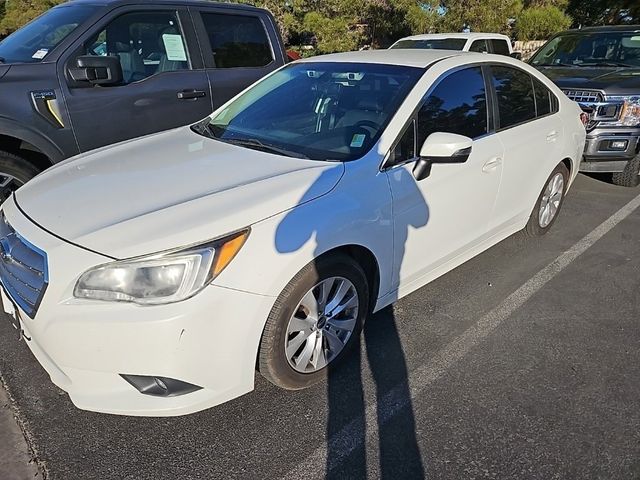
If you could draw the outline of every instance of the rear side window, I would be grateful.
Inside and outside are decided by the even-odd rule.
[[[536,108],[537,116],[542,116],[553,113],[558,112],[558,104],[557,99],[553,93],[540,81],[534,78],[533,80],[535,93]]]
[[[493,84],[496,92],[500,121],[499,125],[501,129],[507,128],[536,118],[536,111],[534,90],[531,76],[523,71],[515,68],[502,66],[492,66],[493,80]]]
[[[457,71],[444,78],[426,98],[418,114],[419,147],[421,146],[430,134],[436,132],[449,132],[475,138],[487,133],[487,105],[484,78],[480,66]]]
[[[506,40],[496,39],[490,39],[489,41],[491,44],[493,53],[508,56],[510,56],[510,51],[509,46]]]
[[[470,52],[477,52],[481,53],[488,52],[488,47],[485,39],[482,40],[477,40],[472,43],[469,49]]]
[[[253,67],[260,67],[265,66],[272,62],[273,57],[268,36],[263,24],[259,18],[252,16],[211,13],[202,12],[202,17],[214,58],[216,68]]]

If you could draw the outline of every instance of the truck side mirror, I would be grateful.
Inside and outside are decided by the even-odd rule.
[[[513,58],[520,60],[522,59],[522,53],[520,52],[515,51],[513,52],[509,55]]]
[[[471,154],[473,140],[469,138],[461,135],[442,132],[437,132],[429,135],[422,146],[419,157],[413,169],[413,174],[417,181],[422,180],[430,175],[432,164],[437,163],[465,163]]]
[[[119,57],[115,56],[81,56],[76,59],[76,68],[70,68],[69,73],[74,81],[83,81],[88,82],[94,85],[113,85],[122,83],[123,79],[123,74],[120,62]]]

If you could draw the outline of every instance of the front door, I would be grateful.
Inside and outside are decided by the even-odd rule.
[[[425,276],[436,271],[447,263],[487,238],[487,227],[499,189],[501,174],[502,146],[489,124],[486,90],[482,67],[473,66],[448,74],[426,95],[413,123],[408,126],[389,159],[392,167],[387,169],[393,200],[394,234],[394,282],[401,296],[423,284]],[[434,164],[429,178],[417,182],[412,173],[415,157],[425,139],[433,132],[446,132],[464,135],[474,139],[471,154],[464,164]]]
[[[83,38],[81,47],[77,48],[61,64],[66,101],[80,150],[85,151],[113,143],[191,123],[207,116],[212,110],[211,94],[206,73],[187,10],[183,8],[147,8],[137,6],[117,9]],[[119,57],[123,73],[123,84],[109,86],[92,86],[85,82],[74,82],[66,72],[80,55],[110,55]]]

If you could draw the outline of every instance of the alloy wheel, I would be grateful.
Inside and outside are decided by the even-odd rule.
[[[557,213],[564,193],[564,177],[562,173],[559,172],[551,178],[546,187],[539,206],[538,222],[541,228],[545,228],[551,224]]]

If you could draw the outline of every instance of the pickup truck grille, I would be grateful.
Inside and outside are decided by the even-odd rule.
[[[589,115],[589,121],[587,125],[587,130],[593,129],[599,122],[608,122],[617,121],[621,112],[623,106],[622,102],[616,102],[606,101],[603,95],[600,91],[592,90],[565,89],[563,92],[570,99],[578,103],[582,110]]]
[[[0,282],[9,296],[30,318],[34,318],[48,283],[47,259],[45,253],[41,251],[21,237],[6,221],[4,214],[0,214]]]

